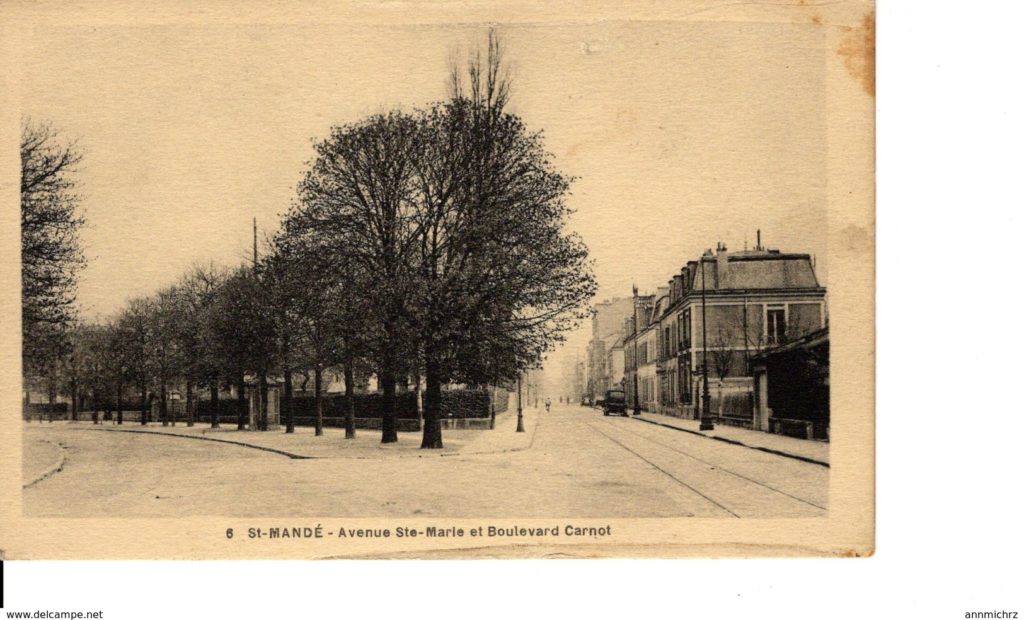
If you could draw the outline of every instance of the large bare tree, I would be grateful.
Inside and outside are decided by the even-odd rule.
[[[501,42],[492,30],[486,54],[471,54],[464,71],[452,66],[450,100],[421,113],[413,182],[420,244],[410,269],[418,274],[415,309],[426,378],[423,448],[443,448],[440,420],[441,385],[453,380],[471,383],[510,381],[523,369],[537,364],[550,348],[585,316],[585,307],[596,289],[586,248],[578,237],[565,231],[570,211],[564,202],[571,180],[555,170],[539,133],[529,131],[522,119],[504,110],[510,94],[509,79],[503,67]]]
[[[75,171],[83,156],[77,147],[49,125],[24,120],[20,147],[21,163],[21,228],[23,367],[27,376],[53,376],[57,362],[70,352],[69,331],[76,317],[75,294],[77,275],[85,261],[80,245],[78,233],[84,221],[78,205],[79,199],[76,189]]]
[[[375,320],[363,329],[367,357],[373,360],[382,396],[382,443],[390,443],[398,440],[395,404],[397,382],[407,372],[410,359],[410,313],[408,305],[415,279],[407,267],[420,239],[410,182],[420,125],[413,116],[394,111],[333,129],[329,137],[315,145],[316,155],[299,187],[299,200],[286,217],[284,227],[295,240],[306,238],[311,246],[331,255],[362,277],[358,294]]]

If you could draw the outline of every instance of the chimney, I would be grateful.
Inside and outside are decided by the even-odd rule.
[[[755,248],[755,250],[760,251],[763,249],[761,243],[761,233],[760,229],[757,229],[757,244]]]
[[[716,273],[716,288],[726,288],[728,280],[728,254],[726,245],[724,243],[720,243],[718,247]]]

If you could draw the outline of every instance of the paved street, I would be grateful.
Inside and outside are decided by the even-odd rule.
[[[419,433],[401,433],[399,445],[380,446],[378,431],[362,431],[355,442],[345,442],[338,428],[319,438],[303,427],[293,436],[196,428],[127,425],[98,427],[89,423],[25,424],[23,479],[28,484],[59,458],[62,468],[24,489],[24,509],[27,516],[81,517],[188,516],[274,516],[633,517],[810,517],[827,515],[829,468],[630,419],[602,416],[598,410],[554,404],[551,413],[527,409],[527,434],[514,434],[514,413],[500,414],[495,431],[445,431],[445,452],[419,451]],[[237,442],[282,450],[299,458],[227,442]],[[181,437],[151,433],[175,432]]]

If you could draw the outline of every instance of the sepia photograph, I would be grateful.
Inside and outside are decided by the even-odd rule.
[[[12,273],[20,270],[20,310],[6,300],[21,376],[11,376],[2,437],[12,497],[0,543],[9,558],[541,557],[554,551],[582,556],[867,555],[873,553],[873,203],[874,6],[864,1],[809,5],[644,5],[644,20],[609,6],[574,17],[568,7],[457,11],[445,2],[404,16],[391,7],[352,4],[327,15],[267,11],[249,19],[210,9],[63,13],[42,7],[7,11],[3,65],[9,72],[4,127],[20,147],[20,254],[4,255]],[[45,534],[74,522],[105,533],[66,545]],[[146,523],[151,533],[123,541],[103,523]]]

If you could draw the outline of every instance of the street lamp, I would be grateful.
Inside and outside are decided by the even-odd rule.
[[[703,431],[715,429],[709,414],[709,385],[707,360],[708,354],[707,331],[706,308],[706,286],[704,264],[704,256],[700,258],[701,276],[701,304],[702,326],[702,369],[703,393],[700,417],[700,423],[699,430]]]
[[[516,432],[525,432],[523,424],[522,394],[522,378],[521,374],[517,376],[517,425]]]
[[[633,324],[634,330],[634,375],[633,380],[634,402],[634,408],[633,412],[634,416],[639,416],[641,413],[639,396],[638,379],[639,362],[638,361],[638,342],[639,336],[638,313],[637,307],[638,301],[638,289],[635,283],[633,286],[633,308],[634,320]]]

